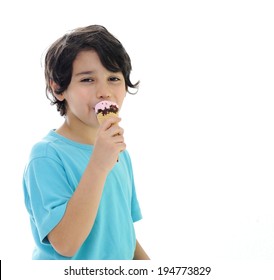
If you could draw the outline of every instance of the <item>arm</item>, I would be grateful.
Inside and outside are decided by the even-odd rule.
[[[137,239],[136,242],[136,247],[134,255],[134,260],[150,260],[149,256],[146,253],[139,243]]]
[[[94,146],[94,150],[86,169],[74,193],[68,203],[64,216],[55,228],[48,234],[48,238],[51,244],[58,253],[64,256],[71,257],[76,253],[89,234],[93,226],[97,213],[104,186],[106,178],[109,172],[113,167],[121,150],[125,150],[125,145],[123,137],[123,131],[117,124],[120,120],[116,118],[111,118],[102,124],[98,131]]]

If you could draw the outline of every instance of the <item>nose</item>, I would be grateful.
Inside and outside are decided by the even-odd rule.
[[[106,84],[101,84],[97,86],[97,90],[96,94],[98,99],[107,99],[111,97],[111,93],[110,90]]]

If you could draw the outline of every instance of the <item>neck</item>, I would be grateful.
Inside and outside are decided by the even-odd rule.
[[[94,143],[97,130],[97,128],[95,128],[85,125],[87,124],[77,122],[77,126],[74,121],[71,120],[66,117],[65,122],[55,131],[59,134],[73,141],[83,144],[93,145]]]

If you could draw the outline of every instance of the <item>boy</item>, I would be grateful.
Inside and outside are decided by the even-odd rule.
[[[62,37],[52,44],[45,57],[45,74],[47,95],[65,120],[61,127],[52,131],[41,141],[34,146],[24,173],[23,183],[26,207],[30,216],[31,226],[36,247],[33,253],[33,259],[125,259],[150,259],[136,239],[133,223],[141,219],[141,213],[136,195],[131,163],[124,139],[119,117],[112,117],[99,125],[95,113],[95,106],[99,101],[106,100],[115,102],[121,107],[128,88],[138,88],[138,83],[132,84],[130,80],[131,64],[130,58],[120,42],[103,27],[98,25],[94,25],[76,29]]]

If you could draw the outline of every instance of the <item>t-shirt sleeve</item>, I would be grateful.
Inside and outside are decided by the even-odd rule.
[[[131,159],[129,154],[127,150],[123,152],[126,159],[130,176],[131,183],[132,189],[131,208],[131,214],[133,222],[136,222],[142,219],[142,215],[139,203],[137,197],[135,185],[134,179],[133,170]]]
[[[135,187],[134,181],[133,183],[132,195],[131,210],[131,214],[133,222],[136,222],[142,219],[142,215],[141,211],[137,197]]]
[[[73,189],[69,186],[64,168],[56,159],[45,157],[34,158],[30,163],[25,173],[25,183],[28,195],[31,217],[37,228],[39,236],[41,242],[48,243],[47,235],[61,220],[65,212],[67,204],[73,193]]]

